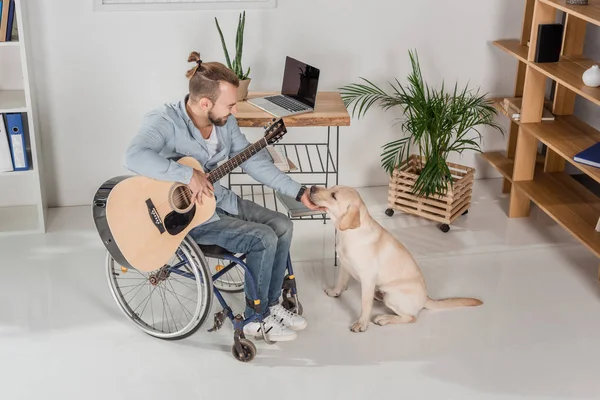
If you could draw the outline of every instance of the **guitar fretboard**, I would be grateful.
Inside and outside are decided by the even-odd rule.
[[[223,177],[228,174],[234,169],[253,156],[268,145],[266,138],[262,138],[262,139],[253,144],[249,146],[241,152],[214,170],[210,172],[209,177],[209,181],[213,183],[219,180]]]

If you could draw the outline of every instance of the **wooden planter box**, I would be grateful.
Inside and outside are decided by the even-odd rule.
[[[446,233],[449,229],[449,225],[460,216],[467,213],[471,203],[473,182],[475,169],[460,165],[447,162],[454,182],[454,187],[450,187],[444,196],[419,197],[411,193],[418,176],[418,172],[425,159],[413,154],[409,159],[398,168],[394,170],[389,186],[388,206],[387,215],[392,216],[394,209],[422,217],[441,223],[440,229]]]

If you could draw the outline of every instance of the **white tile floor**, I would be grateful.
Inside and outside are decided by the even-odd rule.
[[[431,297],[474,296],[485,301],[482,307],[433,312],[424,310],[415,324],[381,327],[372,325],[366,333],[354,334],[347,329],[358,315],[358,286],[354,283],[340,299],[329,299],[321,290],[333,280],[333,232],[330,224],[309,221],[296,223],[293,252],[301,299],[310,325],[296,341],[270,346],[257,341],[258,358],[246,365],[231,357],[232,329],[228,322],[217,333],[208,333],[209,322],[189,339],[173,342],[159,340],[144,334],[125,319],[112,299],[105,280],[104,251],[93,227],[89,207],[52,209],[47,235],[0,238],[0,399],[220,399],[235,397],[265,399],[379,398],[402,399],[600,399],[598,375],[600,368],[600,290],[596,280],[598,260],[535,207],[529,219],[507,219],[505,212],[509,199],[500,193],[500,180],[476,181],[473,205],[469,214],[458,221],[446,235],[428,221],[397,213],[391,218],[385,216],[386,187],[360,190],[372,213],[414,253],[425,273]]]

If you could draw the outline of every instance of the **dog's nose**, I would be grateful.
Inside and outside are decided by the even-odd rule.
[[[316,186],[311,186],[310,191],[311,194],[316,192],[317,189]]]

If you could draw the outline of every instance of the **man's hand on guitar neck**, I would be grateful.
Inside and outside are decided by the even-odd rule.
[[[203,193],[212,198],[214,189],[212,184],[208,179],[208,175],[201,171],[196,169],[194,169],[192,177],[188,186],[192,192],[192,196],[197,198],[198,202],[203,205],[202,197]]]

